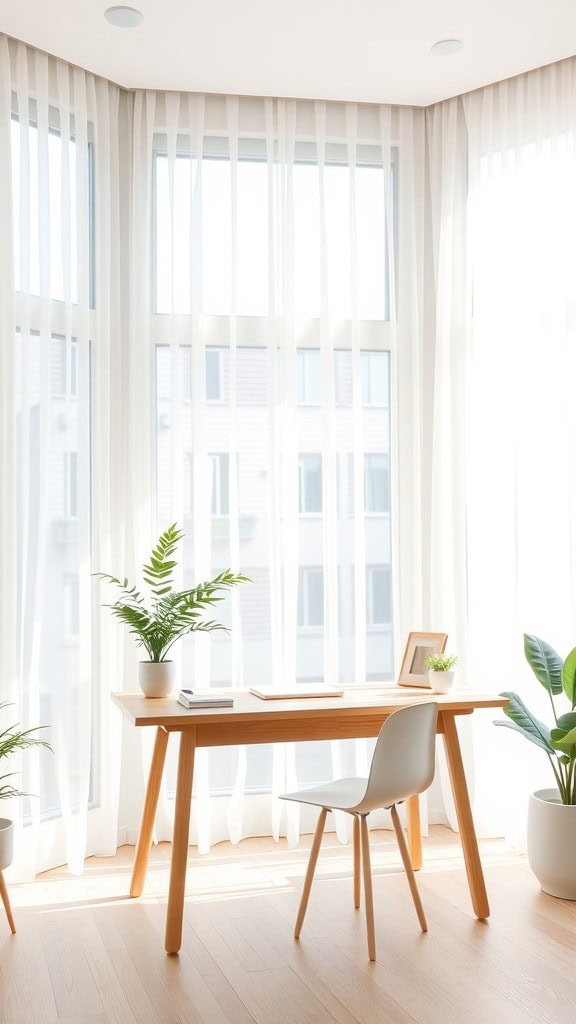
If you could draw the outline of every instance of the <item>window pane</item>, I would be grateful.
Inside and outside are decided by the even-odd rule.
[[[374,626],[391,624],[391,588],[390,571],[388,567],[368,567],[367,574],[368,591],[367,595],[368,617],[368,624]]]
[[[84,600],[84,623],[89,623],[89,581],[86,576],[86,554],[90,529],[89,352],[74,341],[64,345],[61,337],[15,334],[15,379],[18,506],[20,510],[15,543],[19,557],[25,552],[17,595],[20,649],[22,653],[21,671],[24,682],[24,705],[29,697],[27,681],[36,670],[35,657],[40,665],[40,705],[31,715],[33,722],[55,723],[66,738],[66,753],[71,764],[83,756],[80,749],[82,717],[91,698],[86,689],[85,658],[79,658],[80,602]],[[59,787],[53,755],[40,750],[40,786],[30,784],[28,760],[24,762],[23,788],[38,795],[41,814],[59,813]],[[44,389],[43,382],[50,371],[58,382],[66,379],[66,360],[72,344],[77,355],[78,394],[73,400],[59,388]],[[68,795],[73,806],[85,798],[82,781],[70,775]],[[38,643],[37,618],[41,614],[43,626]],[[55,742],[48,729],[46,738]]]
[[[21,123],[16,116],[12,116],[11,127],[15,286],[17,291],[63,301],[78,302],[78,273],[83,274],[84,294],[89,296],[92,277],[92,254],[90,249],[81,253],[78,248],[77,205],[77,146],[74,138],[63,139],[59,129],[60,113],[54,108],[50,108],[51,127],[45,138],[45,148],[39,144],[39,130],[35,122]],[[87,188],[89,208],[84,211],[87,243],[91,247],[90,214],[92,196]],[[82,156],[89,185],[91,181],[90,169],[91,151],[89,146],[86,154]],[[42,179],[40,169],[47,160],[47,173]],[[40,199],[47,192],[48,203]]]
[[[172,181],[170,181],[169,163],[167,157],[158,155],[155,162],[155,214],[156,294],[156,312],[161,313],[173,313],[183,314],[191,312],[190,273],[190,197],[196,182],[197,163],[187,157],[178,157],[174,163]],[[172,208],[177,214],[172,217]],[[173,208],[170,202],[173,194]]]
[[[383,514],[390,511],[389,456],[382,454],[365,454],[365,512],[373,514]]]
[[[301,454],[300,459],[300,513],[318,514],[322,512],[322,456],[318,454]]]
[[[206,397],[207,401],[220,401],[222,397],[221,364],[221,358],[222,352],[218,349],[210,349],[206,348]]]
[[[308,350],[298,349],[297,354],[297,400],[299,404],[319,404],[321,400],[321,354],[319,350]]]
[[[228,515],[229,511],[229,458],[228,454],[222,453],[211,456],[213,477],[212,480],[212,513],[215,515]]]
[[[324,620],[324,599],[323,572],[321,568],[300,568],[299,576],[298,624],[300,628],[318,628],[323,626]]]
[[[362,389],[363,404],[367,406],[389,407],[389,357],[387,352],[362,352],[361,357]]]
[[[229,314],[233,310],[240,315],[265,315],[268,311],[268,168],[264,161],[241,160],[237,166],[235,205],[236,215],[236,292],[232,295],[232,235],[231,231],[232,185],[231,165],[228,159],[206,158],[202,159],[202,229],[201,252],[195,253],[195,246],[200,244],[191,233],[191,205],[197,184],[198,162],[189,156],[177,155],[171,172],[168,156],[158,153],[155,162],[156,312],[184,314],[191,312],[191,262],[202,258],[202,311],[209,315]]]
[[[198,160],[180,152],[171,166],[165,152],[156,152],[154,177],[156,313],[191,313],[191,274],[202,257],[201,312],[211,315],[263,316],[269,314],[270,223],[269,199],[285,195],[285,168],[277,164],[272,177],[266,159],[246,156],[237,161],[235,177],[220,138],[221,157],[206,156],[201,160],[202,184],[198,194]],[[317,318],[321,312],[321,273],[322,261],[320,223],[325,222],[326,240],[327,303],[332,319],[352,317],[352,270],[357,281],[356,312],[360,318],[381,320],[390,316],[385,174],[389,179],[389,196],[392,203],[393,174],[376,163],[358,165],[352,173],[346,165],[346,146],[341,146],[342,161],[329,159],[321,171],[313,159],[296,161],[291,172],[294,237],[293,266],[296,316]],[[351,175],[354,179],[354,203],[356,267],[351,265]],[[242,139],[241,152],[262,152],[261,140]],[[282,288],[276,295],[276,312],[281,311]],[[201,195],[201,211],[197,214],[194,200]],[[231,225],[235,221],[234,252]],[[274,193],[269,192],[270,179],[274,181]]]

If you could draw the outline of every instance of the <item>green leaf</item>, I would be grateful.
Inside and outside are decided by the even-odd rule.
[[[526,658],[536,677],[548,692],[554,695],[562,693],[562,675],[563,661],[554,649],[544,641],[533,635],[524,634],[524,651]]]
[[[576,727],[567,732],[561,729],[553,729],[551,732],[551,737],[555,740],[560,742],[563,744],[563,748],[557,748],[562,749],[576,744]]]
[[[560,728],[551,729],[550,740],[551,744],[554,749],[560,751],[568,756],[570,760],[576,758],[576,728],[568,732]]]
[[[558,728],[567,732],[572,729],[576,727],[576,712],[569,712],[559,717],[556,724]]]
[[[529,710],[521,699],[516,693],[507,691],[500,694],[500,696],[507,698],[509,703],[503,710],[506,715],[512,722],[512,726],[508,722],[498,721],[493,724],[517,728],[516,730],[522,732],[525,737],[533,743],[550,753],[553,749],[550,742],[550,731],[548,727],[537,719]]]
[[[576,704],[576,647],[568,655],[563,665],[562,678],[562,684],[564,691],[571,702],[573,708]]]

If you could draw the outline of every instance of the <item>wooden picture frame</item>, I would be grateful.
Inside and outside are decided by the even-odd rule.
[[[409,634],[405,650],[398,680],[399,685],[429,688],[427,669],[423,666],[426,658],[433,653],[442,653],[445,648],[448,634],[444,633],[422,632],[414,631]]]

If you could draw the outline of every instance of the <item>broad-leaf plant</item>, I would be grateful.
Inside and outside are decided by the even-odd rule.
[[[136,644],[145,648],[151,662],[163,662],[175,642],[192,631],[208,632],[218,630],[228,631],[225,626],[205,616],[215,603],[223,599],[222,593],[241,583],[250,582],[248,577],[225,570],[209,581],[200,583],[192,589],[178,591],[174,589],[173,572],[178,563],[172,558],[184,533],[173,523],[160,536],[142,573],[148,591],[145,597],[136,586],[107,573],[94,574],[121,590],[120,597],[112,604],[108,605],[113,615],[125,624],[136,638]]]
[[[548,693],[552,710],[554,725],[550,728],[535,717],[516,693],[505,691],[500,695],[509,699],[509,704],[503,709],[509,721],[495,721],[495,725],[508,727],[521,734],[545,752],[553,770],[562,803],[568,805],[576,805],[576,647],[563,660],[551,646],[536,636],[524,634],[524,654],[536,678]],[[554,698],[564,693],[569,702],[570,710],[559,715]]]

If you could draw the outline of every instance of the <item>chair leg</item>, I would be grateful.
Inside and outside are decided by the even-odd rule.
[[[361,874],[361,855],[360,832],[360,823],[358,815],[354,815],[353,820],[353,853],[354,875],[354,905],[355,909],[359,909],[360,905]]]
[[[326,819],[328,813],[326,808],[322,808],[318,820],[311,850],[300,903],[294,933],[294,939],[299,938],[306,912],[312,883],[321,843]]]
[[[390,809],[393,823],[405,871],[420,924],[423,932],[428,932],[427,923],[417,886],[416,881],[403,831],[396,807],[394,804]]]
[[[0,896],[4,905],[5,911],[12,934],[16,934],[16,929],[14,919],[12,913],[8,892],[3,876],[2,871],[0,871]]]
[[[360,822],[362,857],[362,863],[364,882],[366,916],[367,938],[369,957],[370,961],[374,961],[376,956],[372,880],[370,857],[369,837],[367,823],[367,815],[361,815]]]

